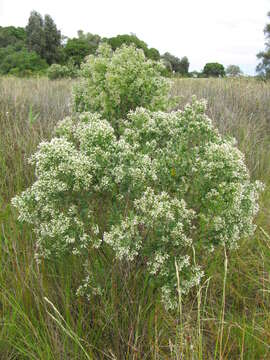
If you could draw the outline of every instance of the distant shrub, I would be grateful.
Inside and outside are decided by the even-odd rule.
[[[208,63],[204,66],[203,73],[204,75],[208,77],[224,77],[225,75],[225,69],[223,65],[218,63]]]
[[[48,68],[47,73],[48,77],[52,80],[64,78],[74,78],[78,76],[79,72],[79,71],[74,65],[70,64],[66,65],[53,64]]]
[[[227,65],[226,71],[226,75],[230,77],[237,77],[243,74],[243,73],[238,65],[229,65],[228,67]]]
[[[168,71],[171,71],[178,75],[184,76],[188,76],[189,64],[190,66],[188,58],[185,56],[181,58],[181,59],[167,52],[162,56],[162,58]]]
[[[195,78],[199,78],[201,75],[201,73],[197,71],[193,71],[189,73],[189,77]]]
[[[99,46],[97,56],[90,55],[87,59],[86,63],[82,65],[81,73],[83,78],[79,84],[75,87],[73,92],[74,102],[74,110],[79,112],[88,111],[98,112],[115,126],[118,126],[119,119],[124,119],[130,110],[134,110],[139,106],[152,110],[167,110],[170,104],[168,96],[168,91],[170,86],[169,81],[161,76],[161,72],[164,71],[164,65],[160,62],[156,62],[146,58],[143,51],[132,46],[128,46],[124,45],[113,52],[109,45],[104,43]]]
[[[147,44],[143,41],[139,39],[136,35],[132,34],[121,34],[123,35],[118,35],[114,37],[110,38],[105,38],[104,41],[107,42],[114,51],[124,45],[128,46],[133,45],[137,48],[143,50],[146,56],[147,51],[149,51]]]
[[[30,52],[23,48],[18,51],[11,46],[4,48],[0,49],[0,74],[10,74],[18,76],[25,76],[35,74],[41,72],[45,72],[48,66],[45,60],[41,59],[39,55],[34,52]]]
[[[159,59],[160,61],[160,54],[158,50],[154,48],[148,48],[147,44],[143,41],[139,39],[136,35],[132,34],[124,34],[122,35],[118,35],[114,37],[110,38],[104,38],[103,41],[109,44],[114,51],[124,45],[128,46],[132,45],[139,49],[142,49],[146,57],[150,59],[158,61]]]
[[[49,79],[53,80],[63,78],[68,77],[68,73],[69,73],[67,66],[63,66],[58,64],[52,64],[48,69],[47,73],[49,78]]]
[[[146,55],[149,58],[156,61],[159,61],[161,57],[159,52],[158,50],[154,48],[151,48],[147,50]]]
[[[55,137],[50,142],[42,142],[30,161],[35,167],[36,180],[32,186],[13,199],[13,205],[19,210],[19,220],[32,224],[37,238],[36,259],[60,257],[68,253],[78,255],[85,264],[86,278],[78,290],[79,294],[86,293],[90,295],[102,293],[102,286],[96,283],[87,262],[89,253],[101,254],[112,248],[114,254],[112,260],[118,259],[125,269],[130,264],[143,267],[156,287],[160,289],[162,298],[167,308],[175,308],[177,303],[177,283],[175,263],[180,273],[182,294],[200,282],[203,272],[200,261],[206,255],[220,246],[236,248],[241,237],[251,235],[254,230],[253,219],[258,210],[258,197],[261,186],[259,182],[251,183],[242,153],[236,148],[231,140],[224,140],[205,114],[205,102],[194,101],[183,110],[169,113],[138,108],[125,116],[117,132],[112,126],[113,120],[107,121],[96,113],[85,112],[67,117],[58,124]],[[103,101],[110,100],[107,91],[114,89],[110,94],[120,100],[119,107],[125,99],[120,97],[124,88],[129,96],[136,96],[125,100],[133,107],[137,100],[139,83],[146,87],[148,83],[147,76],[152,73],[158,78],[157,83],[165,86],[158,77],[155,69],[150,71],[143,55],[135,49],[123,47],[113,58],[108,48],[102,49],[102,56],[88,60],[84,70],[91,78],[87,94],[83,94],[83,105],[93,107],[90,94],[94,94],[93,83],[98,85],[93,101],[103,114],[124,116],[127,110],[123,104],[122,113],[117,113],[113,102],[106,105]],[[158,107],[164,107],[163,90],[160,97],[148,97],[151,109],[156,102]],[[142,81],[132,87],[131,78]],[[156,89],[151,95],[160,94]],[[142,71],[137,67],[142,62]],[[149,89],[154,86],[150,80]],[[136,58],[130,59],[131,53]]]

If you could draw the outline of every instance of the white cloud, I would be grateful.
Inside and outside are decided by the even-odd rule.
[[[253,74],[257,63],[256,54],[264,48],[264,40],[263,29],[267,20],[266,14],[270,9],[270,0],[264,0],[205,0],[169,0],[165,1],[149,0],[117,0],[113,1],[107,0],[80,0],[69,2],[50,0],[27,0],[23,1],[15,0],[0,0],[0,22],[2,26],[12,25],[25,27],[31,10],[35,9],[42,14],[49,13],[54,19],[63,34],[71,37],[76,35],[77,30],[81,29],[88,32],[97,33],[103,36],[111,36],[123,33],[135,33],[150,46],[156,47],[162,53],[168,51],[179,57],[187,55],[191,63],[191,69],[200,70],[206,62],[217,61],[226,65],[231,64],[238,64],[246,72]]]

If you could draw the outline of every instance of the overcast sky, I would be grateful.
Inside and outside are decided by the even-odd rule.
[[[140,0],[75,0],[71,1],[43,0],[0,0],[0,26],[6,26],[11,25],[24,27],[27,23],[31,10],[36,10],[43,15],[50,14],[63,34],[70,37],[76,36],[78,29],[108,37],[120,34],[134,33],[151,47],[155,47],[162,53],[167,51],[179,57],[186,56],[190,59],[190,70],[201,70],[206,62],[219,62],[225,65],[238,64],[246,74],[254,74],[257,63],[256,55],[259,51],[264,49],[264,38],[263,29],[267,21],[267,13],[270,9],[270,0]]]

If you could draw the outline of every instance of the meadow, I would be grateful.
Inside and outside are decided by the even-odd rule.
[[[35,150],[40,141],[52,137],[55,124],[70,113],[71,88],[74,81],[68,80],[50,81],[46,78],[34,79],[0,78],[0,270],[0,359],[35,359],[39,360],[66,359],[249,359],[268,359],[270,355],[270,244],[270,84],[249,79],[175,79],[172,93],[179,96],[178,108],[182,108],[195,95],[208,101],[208,114],[223,135],[235,136],[239,148],[245,155],[252,178],[262,180],[266,187],[260,201],[260,212],[256,219],[257,229],[252,239],[243,239],[238,250],[230,252],[225,259],[222,250],[213,256],[201,286],[196,288],[185,299],[179,298],[178,312],[168,312],[156,298],[155,289],[150,286],[144,272],[139,270],[124,278],[120,271],[113,274],[112,287],[108,287],[101,298],[90,302],[75,295],[82,266],[79,260],[70,256],[56,262],[43,262],[38,267],[33,257],[35,243],[30,227],[19,223],[15,209],[10,204],[10,199],[31,184],[35,175],[27,160]],[[101,277],[107,269],[100,269]]]

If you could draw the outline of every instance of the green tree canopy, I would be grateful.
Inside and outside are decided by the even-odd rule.
[[[205,76],[210,77],[221,77],[225,76],[225,69],[223,65],[216,62],[214,63],[207,63],[204,67],[203,72]]]
[[[148,46],[145,42],[141,40],[134,34],[124,34],[122,35],[118,35],[114,37],[108,38],[104,38],[103,41],[107,42],[111,47],[114,50],[121,47],[123,44],[128,45],[135,45],[136,48],[141,49],[143,50],[146,57],[153,60],[157,60],[156,61],[160,59],[160,54],[158,50],[154,48],[148,48]]]
[[[44,22],[42,16],[38,12],[34,11],[32,11],[29,18],[28,23],[26,27],[26,31],[27,39],[26,37],[27,47],[30,52],[34,51],[42,57],[44,56],[45,45],[44,26]]]
[[[87,41],[90,47],[91,45],[96,50],[101,40],[101,37],[99,35],[90,33],[85,33],[81,30],[78,30],[78,37],[79,39]]]
[[[189,68],[190,63],[189,62],[188,58],[185,56],[181,58],[180,63],[179,72],[184,75],[187,74],[188,74]]]
[[[66,61],[72,61],[75,65],[79,66],[84,60],[86,56],[91,54],[95,54],[96,51],[101,40],[101,37],[98,35],[90,33],[85,33],[79,29],[77,38],[68,39],[63,51],[64,53],[64,57]]]
[[[60,56],[59,51],[61,44],[61,34],[60,30],[58,30],[56,25],[50,15],[45,15],[44,22],[44,32],[45,42],[44,53],[44,57],[48,64],[51,64],[58,61]]]
[[[64,49],[65,58],[68,59],[72,59],[76,65],[80,65],[80,63],[84,60],[85,56],[89,54],[89,49],[86,42],[83,40],[76,38],[72,38],[74,39],[68,39],[67,43]]]
[[[178,73],[184,75],[188,74],[189,66],[189,62],[187,57],[185,56],[182,58],[181,59],[173,55],[168,52],[166,52],[162,57],[164,60],[165,65],[169,71],[173,71],[176,73]]]
[[[1,27],[0,25],[0,48],[3,48],[11,45],[12,46],[24,45],[26,41],[26,32],[24,28],[20,27],[9,26],[7,27]]]
[[[45,15],[44,20],[39,12],[32,11],[29,18],[28,23],[26,27],[26,37],[27,47],[30,52],[34,51],[44,59],[45,59],[48,64],[59,61],[60,57],[61,38],[61,34],[60,30],[58,30],[56,25],[50,15]]]
[[[113,48],[111,49],[115,50],[120,47],[124,44],[129,45],[133,44],[138,48],[143,50],[146,55],[148,49],[147,45],[144,41],[140,40],[137,36],[133,34],[129,35],[128,34],[124,34],[122,35],[117,35],[117,36],[106,39],[103,39]]]
[[[152,60],[158,61],[159,59],[160,61],[160,54],[158,50],[154,48],[149,48],[151,49],[147,49],[146,56]]]
[[[36,52],[30,52],[25,48],[21,49],[23,50],[16,51],[11,47],[7,47],[4,49],[0,49],[0,74],[10,74],[23,76],[24,75],[29,75],[36,72],[46,69],[47,65],[46,61],[39,56]]]
[[[28,75],[41,70],[45,69],[47,66],[46,61],[42,59],[36,52],[27,50],[26,39],[26,30],[20,27],[8,26],[10,27],[0,27],[0,74],[3,75],[7,74],[20,75]]]

